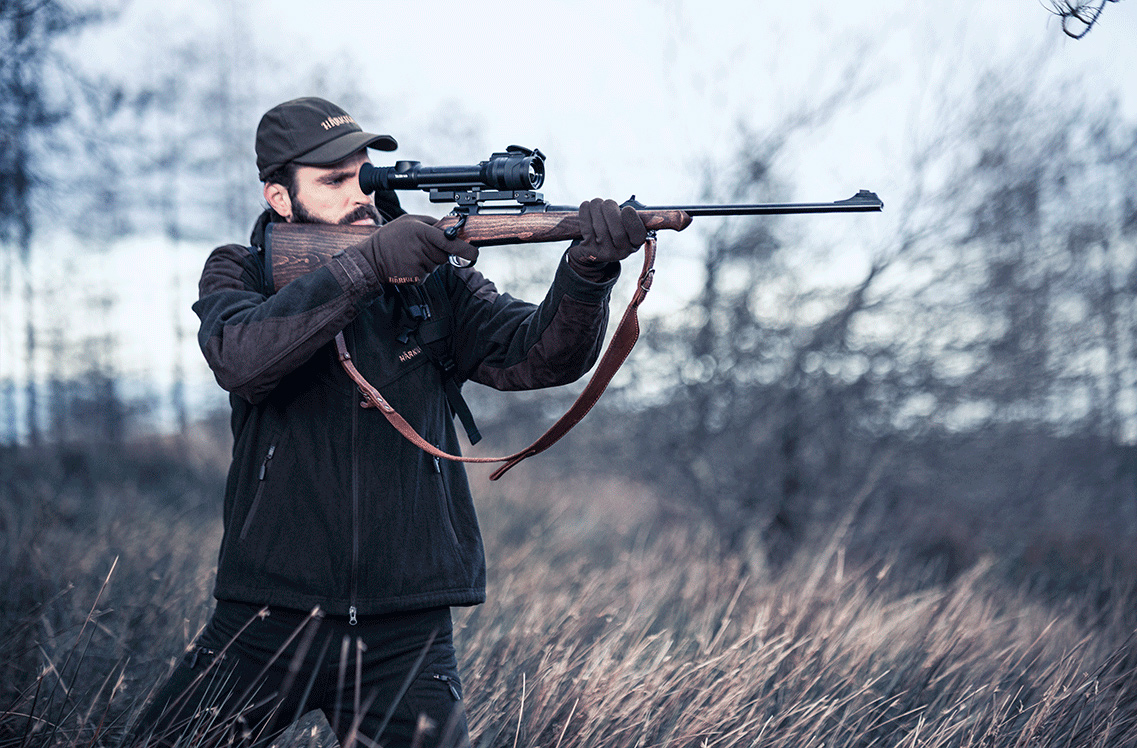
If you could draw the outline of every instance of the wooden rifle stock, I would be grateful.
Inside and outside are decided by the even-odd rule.
[[[496,246],[519,243],[556,242],[581,238],[578,208],[566,208],[517,214],[501,213],[480,213],[467,217],[458,236],[476,246]],[[687,227],[692,221],[691,216],[681,210],[675,209],[661,210],[647,209],[638,211],[640,217],[649,231],[668,229],[679,231]],[[458,224],[460,217],[449,215],[436,224],[441,229],[447,229]]]
[[[332,256],[365,239],[377,229],[371,226],[283,223],[270,223],[266,229],[266,263],[272,287],[277,290],[298,277],[316,269],[328,261]],[[458,237],[478,247],[528,243],[558,242],[581,238],[578,209],[554,210],[523,213],[481,213],[466,217]],[[682,230],[692,222],[691,216],[679,209],[649,210],[638,211],[649,231],[665,229]],[[461,219],[449,214],[434,225],[443,230],[456,225]]]
[[[283,223],[268,223],[265,232],[265,265],[270,286],[277,291],[299,276],[312,272],[329,261],[332,256],[365,239],[377,229],[373,226]]]

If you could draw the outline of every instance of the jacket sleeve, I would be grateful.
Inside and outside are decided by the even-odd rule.
[[[588,280],[576,273],[562,256],[552,285],[543,301],[538,306],[499,293],[492,283],[472,269],[453,270],[455,288],[450,295],[453,301],[455,362],[462,377],[501,390],[524,390],[563,385],[577,380],[591,368],[601,352],[607,322],[610,291],[618,275],[618,264],[599,283]]]
[[[192,307],[201,321],[198,336],[200,348],[221,387],[255,404],[266,396],[284,376],[308,360],[355,317],[362,302],[372,297],[381,288],[372,268],[355,247],[349,248],[320,268],[297,279],[273,295],[265,284],[262,257],[239,245],[225,245],[214,250],[207,260],[199,284],[199,299]]]

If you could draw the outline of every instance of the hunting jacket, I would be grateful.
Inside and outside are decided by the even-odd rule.
[[[224,497],[223,535],[214,594],[216,598],[306,610],[318,605],[328,614],[354,617],[430,607],[477,604],[485,600],[485,560],[466,472],[460,464],[431,457],[404,439],[377,410],[361,408],[361,395],[338,362],[332,340],[341,329],[357,369],[424,438],[451,454],[460,449],[438,367],[417,346],[400,292],[379,280],[358,247],[351,247],[274,294],[265,281],[262,219],[252,247],[225,245],[213,251],[205,264],[194,309],[201,321],[198,341],[219,384],[230,393],[233,455]],[[584,279],[562,258],[547,297],[537,306],[502,294],[476,270],[442,265],[426,285],[435,312],[452,315],[450,350],[459,377],[502,390],[534,389],[570,383],[586,373],[599,355],[607,320],[609,294],[618,266],[601,283]]]

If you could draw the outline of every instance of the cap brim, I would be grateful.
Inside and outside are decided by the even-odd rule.
[[[365,148],[371,148],[386,151],[394,151],[397,147],[397,142],[390,135],[378,135],[362,132],[351,132],[322,145],[315,149],[293,159],[293,162],[304,165],[324,165],[336,163]]]

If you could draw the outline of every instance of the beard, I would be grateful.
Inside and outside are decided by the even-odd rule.
[[[377,227],[384,222],[381,215],[375,206],[370,204],[359,205],[353,210],[335,222],[324,220],[315,216],[308,211],[301,202],[292,198],[293,215],[292,220],[296,223],[305,223],[322,224],[337,223],[341,225],[350,224],[357,220],[372,219]]]

